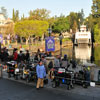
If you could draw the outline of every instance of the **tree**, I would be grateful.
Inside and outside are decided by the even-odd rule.
[[[48,22],[44,21],[39,21],[35,20],[37,21],[29,20],[25,20],[18,22],[15,24],[15,28],[14,29],[15,33],[21,37],[25,37],[27,41],[26,43],[26,45],[28,41],[30,36],[34,35],[38,36],[42,36],[43,33],[46,33],[49,25],[48,26]]]
[[[78,13],[71,12],[69,16],[68,17],[69,19],[70,29],[72,29],[72,32],[75,33],[75,29],[79,28],[78,27],[78,25],[77,21],[78,23],[77,19],[78,21],[77,14]]]
[[[96,17],[100,16],[100,0],[92,0],[93,2],[92,9],[92,13],[94,17]]]
[[[94,27],[94,31],[95,35],[94,33],[94,38],[96,43],[100,43],[100,29],[99,24],[96,24]]]
[[[8,34],[13,35],[14,31],[14,26],[13,22],[11,23],[9,23],[6,28],[6,32],[5,30],[6,35],[10,35]]]
[[[69,23],[68,18],[64,16],[59,16],[61,17],[58,17],[56,21],[54,23],[53,28],[53,32],[58,33],[65,32],[63,31],[68,31],[69,29]]]
[[[94,20],[95,20],[92,15],[91,13],[86,19],[85,17],[85,23],[84,24],[88,27],[86,28],[93,29],[94,25]]]
[[[15,22],[19,21],[19,11],[17,9],[16,12],[13,8],[12,20]]]
[[[23,13],[23,17],[22,15],[21,20],[24,20],[25,18]]]
[[[19,12],[20,11],[16,10],[16,21],[19,21]]]
[[[15,12],[13,8],[13,12],[12,19],[15,23],[16,20],[15,15],[16,17]]]
[[[82,8],[80,13],[79,11],[77,14],[77,20],[78,30],[80,27],[80,25],[84,24],[84,10]]]
[[[37,9],[35,10],[32,11],[32,9],[29,13],[29,19],[32,20],[45,20],[49,18],[49,13],[51,12],[45,9]]]
[[[52,26],[53,26],[56,21],[57,21],[55,17],[50,17],[52,18],[49,18],[46,20],[52,28]]]
[[[73,33],[76,33],[77,28],[77,24],[76,20],[74,20],[73,27],[72,26]]]
[[[90,25],[92,30],[94,34],[94,38],[96,43],[100,43],[100,0],[92,0],[93,2],[93,4],[91,8],[92,10],[92,14],[93,15],[89,16],[89,23],[92,25]]]

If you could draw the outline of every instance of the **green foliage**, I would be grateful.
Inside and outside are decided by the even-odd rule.
[[[68,31],[69,29],[69,23],[68,18],[64,16],[59,16],[61,17],[58,17],[56,21],[54,23],[53,28],[53,32],[58,33],[65,32],[63,31]]]
[[[19,11],[17,9],[16,12],[13,8],[12,20],[15,22],[19,21]]]
[[[78,30],[80,27],[80,25],[84,24],[84,12],[82,8],[81,11],[77,13],[77,20]]]
[[[54,24],[57,20],[55,17],[50,17],[52,18],[48,18],[47,20],[50,26],[53,26]]]
[[[19,11],[17,9],[15,14],[16,18],[16,21],[19,21]]]
[[[15,12],[13,8],[13,12],[12,19],[15,23]]]
[[[45,20],[49,18],[49,13],[51,12],[45,9],[37,9],[35,10],[32,11],[32,9],[29,13],[29,19],[32,20]]]
[[[78,28],[79,30],[80,26],[81,25],[82,25],[84,21],[84,12],[82,8],[81,11],[77,13],[73,12],[70,13],[68,17],[69,19],[70,24],[69,22],[70,26],[70,29],[72,29],[72,32],[75,33]]]
[[[25,18],[23,13],[23,17],[22,15],[21,20],[24,20]]]
[[[43,33],[46,33],[49,25],[48,26],[48,22],[44,21],[39,21],[35,20],[37,21],[29,20],[26,20],[18,22],[15,24],[15,28],[14,29],[16,34],[22,37],[29,38],[29,36],[35,35],[38,36],[42,36]]]
[[[94,27],[94,34],[95,32],[94,36],[95,40],[96,43],[100,43],[100,29],[99,24],[96,24]]]
[[[70,28],[72,29],[74,22],[75,21],[77,20],[77,14],[73,12],[71,12],[69,16]]]
[[[80,20],[80,24],[82,25],[84,22],[84,10],[82,8],[80,13],[79,11],[77,15],[77,20],[81,19]]]
[[[10,23],[6,26],[5,33],[6,35],[10,35],[8,34],[13,35],[14,31],[14,26],[13,22],[11,23]]]
[[[92,9],[92,13],[94,16],[100,14],[100,0],[92,0],[93,2]]]
[[[85,19],[85,23],[84,23],[89,29],[93,29],[95,20],[92,16],[92,14],[91,14]]]
[[[69,41],[71,41],[71,38],[64,38],[62,41],[64,42]]]
[[[91,9],[92,9],[92,14],[90,14],[88,18],[86,19],[88,19],[88,23],[86,23],[90,29],[94,32],[94,38],[96,43],[100,43],[100,0],[92,0],[93,2]]]

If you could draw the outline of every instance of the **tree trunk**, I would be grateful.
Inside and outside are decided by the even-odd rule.
[[[26,38],[26,45],[28,45],[28,40],[30,40]]]
[[[18,44],[17,39],[16,41],[16,47]]]
[[[21,38],[21,45],[23,43],[22,38],[21,36],[20,40]]]

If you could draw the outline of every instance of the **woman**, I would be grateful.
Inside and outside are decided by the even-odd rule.
[[[39,87],[43,88],[44,84],[44,79],[46,76],[46,71],[44,66],[42,62],[43,61],[39,61],[39,63],[36,68],[37,78],[38,76],[37,87],[36,87],[38,91]]]
[[[13,55],[13,60],[16,61],[18,60],[18,52],[17,54],[18,51],[19,50],[15,49]]]

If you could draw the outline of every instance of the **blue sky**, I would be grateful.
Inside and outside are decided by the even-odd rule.
[[[92,0],[0,0],[0,7],[3,6],[7,9],[8,14],[8,18],[9,16],[11,19],[12,15],[12,9],[14,8],[15,10],[19,10],[20,16],[24,13],[27,18],[28,15],[30,14],[28,14],[30,10],[33,10],[39,8],[45,8],[51,11],[50,16],[52,16],[57,15],[57,16],[61,15],[61,13],[65,15],[67,15],[71,12],[73,11],[76,12],[81,11],[79,10],[84,9],[85,17],[89,15],[90,12],[91,14],[91,10]]]

